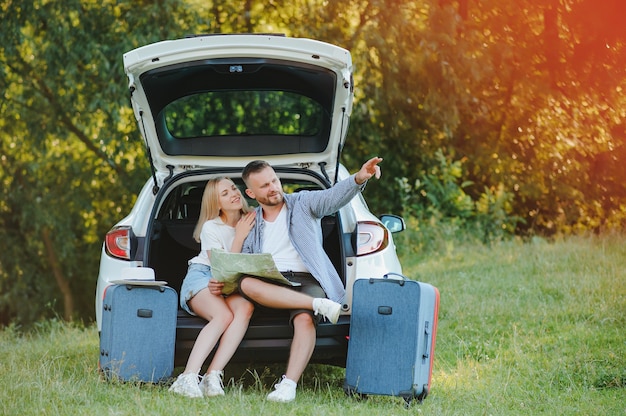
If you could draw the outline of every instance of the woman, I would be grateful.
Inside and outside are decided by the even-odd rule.
[[[193,347],[185,369],[169,389],[173,392],[190,397],[215,396],[224,394],[222,379],[224,368],[236,350],[247,329],[254,308],[252,304],[237,293],[224,297],[221,292],[223,284],[211,279],[210,256],[212,249],[221,249],[240,253],[244,240],[254,225],[255,212],[251,211],[237,186],[229,178],[219,177],[208,181],[204,189],[199,219],[193,234],[194,239],[202,244],[200,254],[190,260],[187,274],[182,284],[180,296],[181,307],[191,314],[199,316],[209,321],[201,331]],[[206,374],[200,383],[198,375],[204,362],[221,337],[221,341]]]

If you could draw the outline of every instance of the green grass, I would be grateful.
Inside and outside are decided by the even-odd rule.
[[[609,236],[600,238],[572,238],[552,243],[539,240],[525,244],[516,241],[497,244],[491,247],[449,243],[443,254],[419,255],[402,250],[405,274],[433,284],[441,290],[441,305],[431,394],[421,405],[415,404],[407,411],[401,399],[377,396],[361,401],[346,397],[341,387],[344,371],[338,368],[310,365],[303,378],[296,403],[284,405],[266,402],[264,396],[282,368],[227,368],[227,395],[221,398],[192,400],[168,394],[166,386],[125,383],[109,383],[102,380],[97,370],[98,340],[96,329],[52,321],[41,324],[35,331],[25,334],[15,328],[5,328],[0,333],[0,414],[7,415],[133,415],[156,414],[275,415],[418,414],[439,415],[626,415],[626,237]]]

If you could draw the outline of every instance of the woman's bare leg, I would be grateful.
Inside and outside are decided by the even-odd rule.
[[[226,297],[226,303],[232,312],[233,316],[233,320],[224,332],[222,336],[217,350],[208,368],[207,373],[215,370],[222,371],[232,357],[239,345],[247,330],[254,308],[253,304],[238,294],[234,294]]]
[[[208,288],[197,293],[193,298],[188,301],[190,308],[199,316],[209,321],[200,332],[195,342],[189,357],[184,373],[199,373],[204,362],[213,349],[224,332],[229,326],[233,320],[233,314],[222,296],[211,294]]]

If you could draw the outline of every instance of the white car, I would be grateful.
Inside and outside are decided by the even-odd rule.
[[[315,40],[261,34],[256,35],[210,35],[158,42],[124,53],[124,68],[128,77],[132,107],[145,144],[152,171],[131,212],[107,233],[102,251],[95,301],[98,329],[102,320],[102,301],[105,288],[132,268],[152,268],[156,280],[164,280],[178,292],[187,269],[187,261],[199,253],[200,247],[191,236],[197,220],[204,183],[213,176],[226,175],[243,188],[240,174],[246,163],[256,159],[266,160],[274,167],[287,192],[327,188],[350,175],[339,162],[348,127],[353,99],[352,61],[348,50]],[[352,287],[355,280],[402,272],[391,233],[404,230],[403,218],[392,215],[377,217],[371,213],[360,194],[337,213],[322,220],[324,247],[345,284],[347,293],[338,324],[324,322],[319,325],[313,362],[345,366],[351,310]],[[257,309],[233,362],[286,362],[292,333],[285,311]],[[206,322],[179,309],[176,338],[176,365],[184,365],[197,335]]]

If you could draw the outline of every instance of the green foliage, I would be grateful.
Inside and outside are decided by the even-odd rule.
[[[462,160],[452,161],[445,157],[439,148],[434,154],[437,165],[431,168],[429,172],[424,172],[422,182],[416,181],[416,192],[425,197],[426,203],[423,207],[425,211],[438,212],[447,217],[457,217],[465,219],[471,216],[473,211],[473,203],[470,196],[465,193],[463,189],[473,184],[469,182],[458,183],[462,178]],[[418,216],[423,216],[420,212],[418,212]]]
[[[234,92],[212,92],[183,97],[167,105],[164,110],[167,127],[173,136],[179,138],[241,134],[254,135],[312,135],[319,134],[318,130],[323,120],[323,111],[319,104],[307,97],[282,91],[238,91]]]
[[[485,188],[479,199],[475,203],[475,211],[474,218],[478,233],[483,236],[483,242],[488,242],[492,240],[507,236],[513,235],[518,225],[525,222],[523,218],[512,214],[513,208],[513,194],[505,191],[504,187],[501,183],[495,189]]]
[[[121,54],[139,44],[159,40],[170,33],[178,35],[183,29],[164,17],[182,4],[176,1],[161,2],[141,7],[113,2],[27,2],[22,5],[4,5],[2,11],[4,24],[0,30],[4,41],[0,48],[0,65],[3,71],[0,86],[4,92],[0,125],[0,237],[8,248],[0,258],[0,325],[12,320],[24,324],[57,314],[67,319],[93,316],[93,296],[103,236],[110,227],[129,211],[137,193],[148,175],[143,148],[127,100],[126,83],[121,64]],[[137,27],[145,28],[131,37]],[[187,13],[180,9],[181,18]]]
[[[402,204],[403,216],[417,219],[416,224],[420,232],[429,232],[418,224],[425,223],[429,229],[442,228],[450,228],[464,234],[476,235],[482,242],[486,243],[513,235],[517,224],[524,220],[511,214],[512,210],[513,195],[505,191],[501,184],[495,189],[485,188],[475,201],[466,190],[472,187],[473,183],[462,179],[468,175],[464,172],[463,160],[454,160],[450,157],[446,157],[440,148],[433,154],[437,164],[426,171],[421,172],[420,177],[411,185],[406,177],[395,178]]]
[[[571,10],[561,3],[547,4],[529,0],[515,3],[492,1],[483,2],[418,2],[368,3],[371,13],[358,30],[364,41],[352,43],[357,69],[357,100],[344,160],[355,169],[359,161],[374,153],[385,156],[384,174],[389,178],[407,178],[411,185],[436,164],[434,153],[440,148],[467,161],[463,180],[477,185],[465,191],[478,201],[483,189],[500,189],[515,196],[511,201],[511,213],[525,221],[516,228],[519,233],[556,233],[623,226],[623,212],[626,201],[626,179],[618,167],[625,154],[626,131],[624,127],[624,29],[598,27],[599,16],[621,16],[617,2],[611,1],[594,10],[589,0],[574,1]],[[371,187],[370,204],[377,213],[401,209],[385,190],[393,186],[388,182]]]

